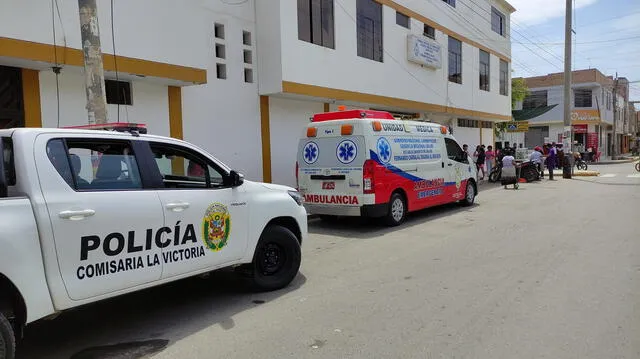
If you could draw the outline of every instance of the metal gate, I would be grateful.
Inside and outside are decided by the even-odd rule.
[[[529,148],[533,148],[536,146],[542,146],[544,143],[544,138],[549,136],[549,126],[543,126],[541,127],[530,127],[528,131],[525,134],[525,147]]]
[[[24,127],[24,111],[22,87],[22,82],[21,69],[12,67],[0,66],[0,129],[16,127]]]

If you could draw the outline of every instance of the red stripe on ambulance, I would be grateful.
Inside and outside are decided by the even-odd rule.
[[[328,195],[306,194],[305,197],[305,202],[311,203],[330,204],[340,204],[355,205],[359,205],[359,201],[357,196],[342,195]]]

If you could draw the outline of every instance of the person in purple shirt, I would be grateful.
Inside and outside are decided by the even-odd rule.
[[[546,160],[546,164],[549,171],[549,180],[553,180],[553,172],[556,167],[557,163],[557,150],[554,142],[550,145],[547,145],[548,149],[548,156]]]

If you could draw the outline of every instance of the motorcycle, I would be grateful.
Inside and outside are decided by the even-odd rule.
[[[578,170],[587,170],[588,168],[587,162],[584,160],[580,154],[576,154],[575,156],[574,154],[575,165]]]

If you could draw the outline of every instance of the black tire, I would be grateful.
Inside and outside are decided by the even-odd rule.
[[[636,171],[640,172],[640,162],[639,162],[635,164],[635,167]]]
[[[578,170],[587,170],[588,166],[585,162],[578,162],[577,165],[576,164]]]
[[[392,194],[391,198],[388,204],[388,211],[386,216],[385,221],[388,226],[397,226],[403,223],[406,218],[407,206],[406,202],[401,194],[396,192]]]
[[[468,179],[465,191],[465,195],[464,199],[459,202],[464,206],[470,206],[474,204],[475,198],[477,194],[476,193],[475,187],[472,182]]]
[[[10,323],[2,313],[0,313],[0,359],[14,359],[15,355],[15,337],[13,329]]]
[[[297,237],[288,229],[281,226],[274,225],[266,228],[263,232],[259,240],[255,250],[253,261],[250,266],[251,272],[252,288],[257,291],[271,291],[283,288],[289,285],[298,273],[301,262],[301,248]]]
[[[492,170],[492,171],[489,176],[489,182],[495,183],[496,182],[500,180],[501,176],[501,171],[499,170]]]

